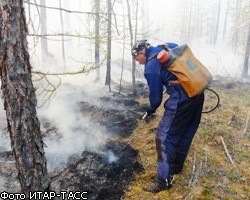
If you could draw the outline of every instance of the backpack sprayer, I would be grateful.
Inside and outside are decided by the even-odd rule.
[[[214,107],[207,111],[203,111],[202,113],[207,113],[211,112],[217,108],[220,102],[219,95],[213,90],[207,87],[212,79],[212,75],[208,70],[194,55],[188,45],[181,45],[176,47],[170,50],[167,45],[163,44],[164,49],[157,54],[153,54],[148,60],[157,57],[162,66],[167,68],[167,70],[174,74],[178,78],[177,83],[181,84],[184,90],[186,91],[187,95],[191,98],[195,96],[200,94],[206,90],[213,92],[217,99],[217,103]],[[141,118],[145,120],[147,113]]]
[[[209,88],[206,88],[205,91],[209,91],[213,93],[215,96],[217,100],[217,101],[215,105],[215,106],[209,108],[209,110],[205,110],[205,112],[203,109],[202,113],[205,114],[209,113],[213,111],[218,107],[220,102],[220,98],[218,94],[213,90]],[[147,112],[140,118],[144,120],[148,115]],[[162,93],[165,93],[165,89],[164,92]]]

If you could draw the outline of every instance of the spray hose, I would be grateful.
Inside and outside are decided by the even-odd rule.
[[[210,91],[213,93],[214,93],[217,99],[217,101],[216,105],[209,110],[207,111],[202,111],[203,114],[205,114],[209,113],[213,111],[218,107],[220,102],[220,98],[218,94],[213,90],[209,88],[204,89]],[[147,111],[141,118],[143,121],[148,115]],[[165,89],[163,93],[164,93],[166,89]]]
[[[216,98],[217,98],[217,102],[215,106],[209,110],[207,111],[202,111],[203,114],[209,113],[213,111],[218,107],[220,102],[220,98],[218,94],[213,90],[209,88],[206,88],[206,90],[210,91],[215,94]]]

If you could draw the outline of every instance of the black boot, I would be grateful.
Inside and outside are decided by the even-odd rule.
[[[170,173],[173,174],[181,174],[182,173],[183,165],[184,164],[175,164],[177,163],[171,165]]]
[[[156,179],[154,183],[150,183],[146,184],[143,188],[145,191],[155,193],[165,190],[170,189],[172,186],[173,180],[173,176],[170,176],[166,181],[158,177],[156,177]]]
[[[173,170],[173,174],[181,174],[182,173],[182,169],[178,168],[176,168]]]

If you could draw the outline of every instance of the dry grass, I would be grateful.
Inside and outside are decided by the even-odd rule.
[[[203,200],[216,199],[250,199],[250,134],[250,123],[247,122],[250,112],[250,86],[237,84],[231,89],[220,88],[218,87],[214,88],[220,96],[221,100],[220,107],[210,114],[204,114],[200,126],[192,144],[184,167],[184,171],[181,175],[175,176],[174,186],[169,190],[154,194],[143,191],[143,184],[153,181],[156,173],[156,154],[154,140],[154,136],[158,123],[163,112],[163,107],[158,109],[156,118],[149,122],[141,121],[138,123],[138,127],[127,141],[139,152],[139,159],[145,170],[141,173],[136,175],[136,181],[129,186],[122,199],[127,200],[136,199],[134,200],[169,199],[199,199]],[[222,136],[227,149],[235,164],[237,171],[230,161],[221,140]],[[145,103],[146,99],[139,99],[140,103]]]

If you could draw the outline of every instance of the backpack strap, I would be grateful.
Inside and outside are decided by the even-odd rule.
[[[167,44],[162,44],[158,46],[162,46],[165,50],[169,51],[170,49]],[[157,57],[158,53],[152,55],[146,60],[148,61],[156,57]]]
[[[164,44],[160,45],[166,50],[169,51],[170,49],[168,45],[169,44]]]
[[[170,80],[167,82],[179,84],[181,83],[177,80]]]
[[[152,55],[146,60],[148,61],[156,57],[157,57],[158,53]]]

